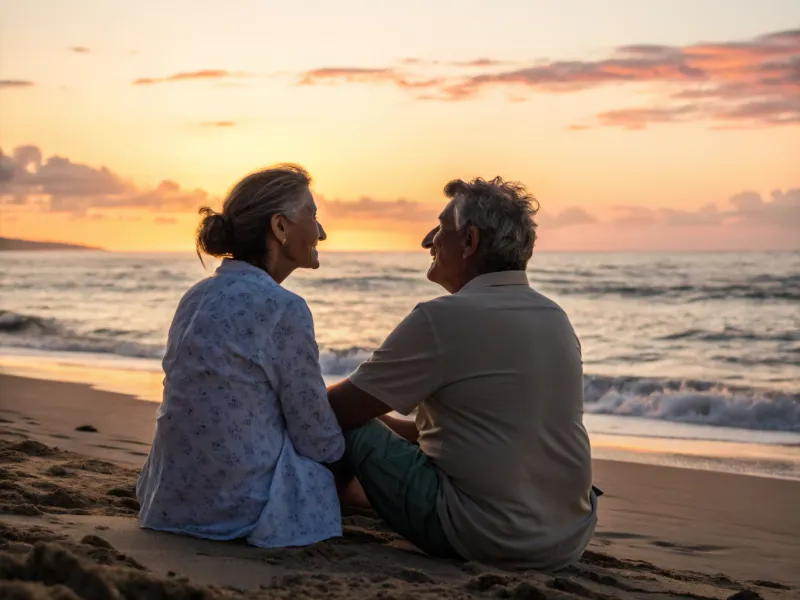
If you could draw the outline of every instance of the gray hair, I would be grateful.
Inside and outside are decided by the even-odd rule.
[[[481,273],[514,270],[524,270],[532,254],[536,236],[536,224],[534,217],[539,209],[539,203],[522,183],[505,181],[499,176],[488,181],[478,178],[466,183],[460,179],[449,182],[444,189],[445,196],[453,199],[454,220],[457,229],[473,226],[477,228],[480,234],[478,254],[481,262],[480,267]]]
[[[311,183],[311,176],[299,165],[283,164],[252,173],[239,181],[229,193],[223,204],[221,212],[217,212],[206,206],[199,211],[203,218],[197,232],[196,245],[199,258],[201,252],[218,257],[229,257],[257,264],[261,263],[266,252],[265,239],[271,232],[271,220],[274,215],[284,215],[293,219],[305,205],[303,193]]]

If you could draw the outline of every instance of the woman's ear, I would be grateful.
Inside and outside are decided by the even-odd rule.
[[[287,234],[286,231],[286,224],[283,215],[276,214],[271,217],[270,221],[270,225],[272,232],[274,236],[280,243],[284,243]]]

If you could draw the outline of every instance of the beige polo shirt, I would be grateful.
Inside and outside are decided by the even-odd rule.
[[[389,336],[381,347],[349,377],[352,383],[402,414],[410,414],[416,407],[420,448],[434,461],[442,477],[437,510],[445,532],[453,547],[466,559],[512,563],[530,568],[556,569],[576,560],[588,544],[596,523],[595,501],[590,498],[591,476],[590,444],[582,422],[583,410],[582,364],[579,343],[565,312],[552,301],[530,288],[525,272],[511,271],[479,275],[457,293],[419,304]]]

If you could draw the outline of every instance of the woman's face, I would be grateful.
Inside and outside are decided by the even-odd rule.
[[[292,220],[286,220],[285,229],[285,242],[282,246],[282,256],[293,264],[294,268],[308,268],[315,269],[320,266],[316,244],[327,237],[323,228],[316,218],[317,208],[310,190],[306,189],[303,198],[303,207]]]

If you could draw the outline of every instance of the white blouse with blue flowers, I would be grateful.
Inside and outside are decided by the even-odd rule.
[[[320,369],[311,314],[304,300],[277,284],[263,271],[246,263],[225,258],[214,275],[196,284],[182,297],[171,327],[163,366],[165,373],[163,399],[158,411],[152,448],[136,484],[141,507],[139,516],[141,527],[222,540],[244,537],[253,545],[267,547],[306,545],[342,534],[340,511],[333,475],[323,464],[338,460],[344,452],[344,438],[330,407]]]

